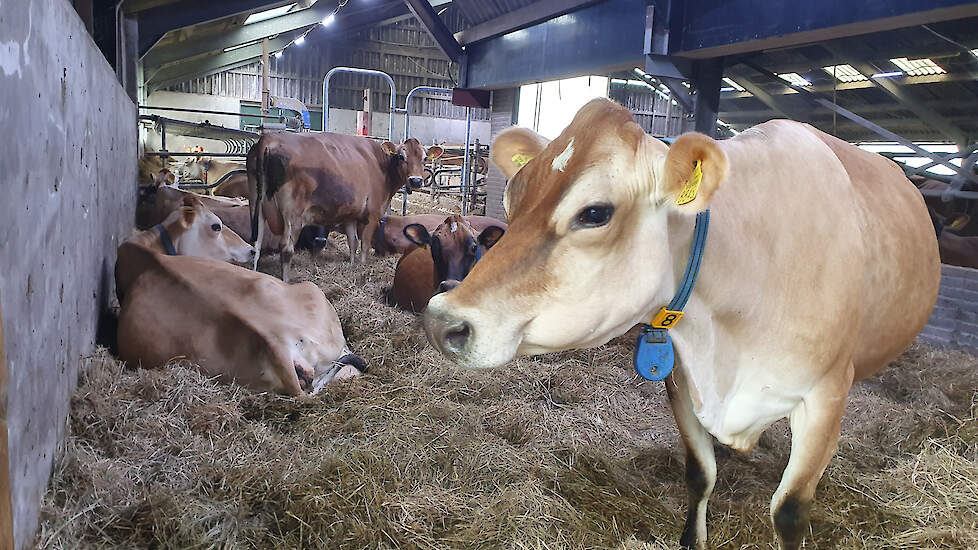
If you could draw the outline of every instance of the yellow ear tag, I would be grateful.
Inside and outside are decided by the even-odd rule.
[[[529,155],[519,153],[511,156],[511,160],[517,167],[521,168],[530,161],[533,157]]]
[[[679,196],[676,201],[676,205],[683,205],[693,201],[697,196],[699,187],[702,181],[702,175],[701,160],[697,160],[694,168],[689,178],[684,185]]]

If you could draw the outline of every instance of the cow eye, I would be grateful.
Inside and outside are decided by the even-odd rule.
[[[613,207],[609,205],[593,205],[585,208],[580,212],[576,220],[576,228],[590,228],[599,227],[607,224],[610,220],[614,211]]]
[[[211,229],[216,232],[217,232],[221,231],[222,227],[220,224],[216,223],[215,223],[211,225]]]
[[[472,243],[469,247],[469,253],[472,255],[476,255],[478,251],[478,245],[474,243]]]

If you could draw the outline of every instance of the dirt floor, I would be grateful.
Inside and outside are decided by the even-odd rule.
[[[417,317],[382,304],[382,293],[392,278],[395,258],[371,259],[367,266],[348,266],[343,239],[333,236],[335,247],[314,259],[304,253],[296,256],[298,278],[317,282],[337,308],[351,349],[369,362],[370,374],[329,387],[325,394],[306,401],[261,394],[207,380],[186,364],[159,371],[129,370],[102,351],[85,360],[80,385],[72,400],[69,434],[43,504],[38,548],[273,548],[540,549],[577,548],[676,549],[686,507],[682,452],[662,384],[640,380],[630,368],[630,343],[622,338],[600,349],[523,359],[493,371],[461,370],[449,365],[428,346]],[[819,487],[808,548],[872,549],[978,548],[978,359],[917,344],[879,376],[854,387],[839,449]],[[769,429],[753,452],[744,456],[717,445],[719,478],[707,518],[714,548],[774,549],[767,508],[789,452],[788,427],[784,421]]]

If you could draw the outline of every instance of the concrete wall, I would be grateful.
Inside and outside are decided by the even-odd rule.
[[[964,349],[978,355],[978,270],[954,266],[944,265],[942,269],[942,278],[938,301],[927,325],[921,334],[921,339],[932,343]]]
[[[146,105],[232,112],[240,112],[241,98],[166,91],[156,91],[147,98]],[[463,143],[465,136],[465,120],[414,115],[411,118],[411,136],[427,145],[437,142]],[[236,129],[240,128],[240,116],[213,115],[192,113],[144,110],[142,114],[158,114],[162,116],[195,122],[209,121],[214,124]],[[219,141],[167,135],[167,148],[173,152],[183,152],[186,146],[203,145],[209,152],[225,152],[225,145]],[[354,134],[356,127],[356,111],[336,108],[330,110],[329,128],[331,132]],[[372,115],[371,133],[375,136],[387,136],[389,124],[389,114],[375,111]],[[487,144],[490,136],[490,123],[486,121],[472,121],[471,138]],[[158,151],[162,142],[158,133],[150,131],[145,134],[144,145]],[[404,115],[398,113],[395,117],[395,141],[402,141],[404,129]]]
[[[135,108],[67,0],[32,0],[0,3],[0,127],[4,128],[0,161],[0,187],[5,191],[0,210],[0,297],[9,373],[8,404],[9,461],[16,547],[25,549],[33,542],[40,502],[65,432],[70,393],[77,382],[79,358],[92,350],[98,314],[111,295],[116,246],[132,229],[135,203],[136,151]]]

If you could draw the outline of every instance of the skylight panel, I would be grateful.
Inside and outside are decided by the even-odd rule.
[[[259,12],[254,13],[248,16],[244,23],[246,25],[278,17],[287,13],[297,4],[295,2],[287,5]]]
[[[797,73],[792,72],[790,73],[786,73],[778,74],[779,77],[794,86],[811,86],[812,83]]]
[[[890,59],[890,61],[908,75],[913,76],[940,74],[946,73],[946,70],[929,58],[915,59],[912,60],[904,57]]]
[[[824,71],[833,76],[841,82],[847,83],[849,82],[864,81],[868,78],[849,64],[842,64],[838,65],[822,67]]]

